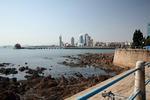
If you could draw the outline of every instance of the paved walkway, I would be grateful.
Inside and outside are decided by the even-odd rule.
[[[116,94],[121,95],[119,96],[130,97],[134,92],[134,74],[132,74],[130,75],[118,82],[106,89],[106,91],[111,91]],[[83,95],[88,93],[93,90],[109,82],[114,79],[115,79],[120,76],[130,71],[131,70],[124,72],[116,76],[98,84],[83,91],[72,96],[72,97],[65,99],[68,100],[74,100]],[[108,100],[108,98],[104,98],[102,97],[101,92],[88,99],[89,100]],[[150,100],[150,82],[146,87],[146,100]],[[150,76],[150,68],[146,68],[146,74],[147,76],[149,74]],[[148,78],[146,75],[146,81]],[[114,99],[117,100],[119,99]]]

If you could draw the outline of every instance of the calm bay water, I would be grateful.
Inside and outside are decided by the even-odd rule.
[[[19,67],[18,65],[22,66],[26,66],[25,63],[25,62],[29,63],[26,65],[30,67],[30,68],[43,67],[47,68],[47,69],[44,73],[45,75],[49,75],[50,74],[54,77],[59,77],[62,75],[67,76],[65,77],[72,76],[73,76],[74,73],[78,72],[82,73],[85,77],[88,77],[94,74],[94,75],[99,74],[106,74],[106,72],[98,68],[92,67],[93,66],[81,67],[73,67],[65,66],[57,63],[60,62],[61,62],[65,60],[62,56],[74,55],[88,53],[112,53],[115,51],[112,49],[41,49],[31,50],[25,49],[17,50],[10,48],[0,48],[0,63],[6,62],[4,63],[11,63],[16,65],[12,66],[11,65],[8,67],[14,67],[18,69]],[[25,72],[19,72],[18,74],[14,75],[9,75],[6,77],[16,77],[19,79],[24,79]],[[1,74],[0,74],[0,76],[5,76]],[[110,74],[112,74],[111,72]],[[52,70],[49,70],[50,69]]]

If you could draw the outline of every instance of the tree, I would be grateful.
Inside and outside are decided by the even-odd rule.
[[[134,34],[133,35],[133,40],[132,47],[139,47],[137,48],[142,47],[144,46],[144,42],[143,33],[139,30],[135,30]]]
[[[21,45],[18,43],[16,44],[15,44],[14,48],[17,49],[21,49]]]
[[[147,46],[150,46],[150,38],[149,35],[145,41],[145,45]]]

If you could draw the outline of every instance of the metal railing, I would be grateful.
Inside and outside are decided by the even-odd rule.
[[[145,87],[150,81],[150,77],[145,83],[145,66],[150,66],[150,62],[146,63],[142,61],[137,61],[136,66],[136,68],[125,74],[115,79],[110,82],[109,82],[106,84],[86,94],[76,99],[77,100],[86,100],[91,97],[107,88],[110,86],[111,86],[121,80],[133,73],[135,73],[135,86],[134,91],[136,92],[127,100],[135,100],[133,99],[140,100],[144,100],[146,99],[145,94]]]

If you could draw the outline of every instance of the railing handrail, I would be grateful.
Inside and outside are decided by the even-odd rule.
[[[140,69],[141,68],[136,68],[127,73],[123,75],[118,78],[117,78],[106,84],[90,92],[89,93],[78,98],[77,100],[85,100],[100,92],[107,88],[108,87],[114,84],[124,78],[131,74]]]
[[[100,92],[112,85],[116,83],[122,79],[137,71],[138,70],[142,69],[138,67],[136,67],[136,68],[125,74],[115,79],[110,82],[109,82],[106,84],[90,92],[89,93],[82,96],[76,99],[77,100],[85,100]],[[129,100],[133,100],[141,91],[142,90],[137,90],[136,93],[135,93],[131,96]],[[150,65],[150,62],[146,63],[145,62],[144,66]],[[150,79],[146,81],[145,84],[146,86],[150,81]]]
[[[136,93],[135,93],[128,99],[130,100],[134,100],[134,99],[141,91],[142,90],[137,90]],[[150,78],[145,82],[145,86],[150,82]]]
[[[137,90],[135,94],[134,94],[128,99],[130,100],[134,100],[134,99],[141,91],[142,90]]]
[[[145,83],[145,85],[149,85],[148,84],[150,81],[150,77]]]
[[[150,65],[150,62],[148,62],[143,65],[145,66]]]

